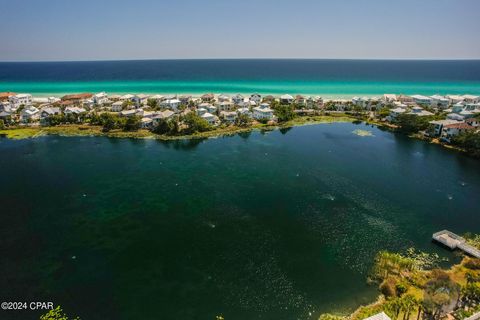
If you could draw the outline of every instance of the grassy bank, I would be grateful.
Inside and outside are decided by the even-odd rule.
[[[133,131],[112,130],[108,132],[103,132],[101,126],[95,126],[86,124],[76,125],[62,125],[50,127],[18,127],[0,130],[0,134],[11,139],[23,139],[34,138],[47,135],[70,136],[102,136],[118,138],[145,138],[165,140],[187,139],[196,138],[205,138],[229,135],[256,130],[273,130],[279,128],[285,128],[304,125],[325,123],[344,122],[352,122],[357,119],[343,114],[340,115],[297,117],[292,120],[276,125],[261,124],[259,123],[246,127],[238,127],[233,125],[225,127],[218,127],[212,130],[204,132],[200,132],[189,135],[178,135],[174,136],[158,135],[144,129]]]

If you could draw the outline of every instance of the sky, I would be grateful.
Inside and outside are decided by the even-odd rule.
[[[128,59],[288,58],[379,59],[480,59],[480,0],[235,0],[5,0],[0,0],[0,61],[123,60]]]

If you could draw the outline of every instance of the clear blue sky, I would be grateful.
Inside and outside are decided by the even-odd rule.
[[[480,0],[263,0],[77,0],[0,0],[0,61],[155,59],[176,58],[313,58],[464,59],[480,59]]]

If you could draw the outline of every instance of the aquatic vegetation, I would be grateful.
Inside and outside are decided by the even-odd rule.
[[[358,136],[365,137],[370,137],[374,136],[372,132],[367,130],[362,130],[359,129],[352,131],[352,133]]]

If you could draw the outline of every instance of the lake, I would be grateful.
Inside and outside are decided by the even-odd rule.
[[[70,314],[86,319],[212,319],[221,314],[227,319],[317,319],[322,312],[348,312],[377,298],[376,288],[365,284],[375,253],[383,249],[402,251],[411,246],[454,259],[453,254],[431,242],[431,233],[446,228],[457,233],[480,232],[480,162],[453,151],[363,124],[337,123],[305,126],[266,132],[255,132],[205,140],[185,140],[168,142],[97,137],[45,137],[17,141],[0,138],[0,237],[0,297],[6,301],[52,301]],[[40,312],[2,312],[2,319],[38,319]],[[372,136],[358,136],[354,130],[369,130]]]

